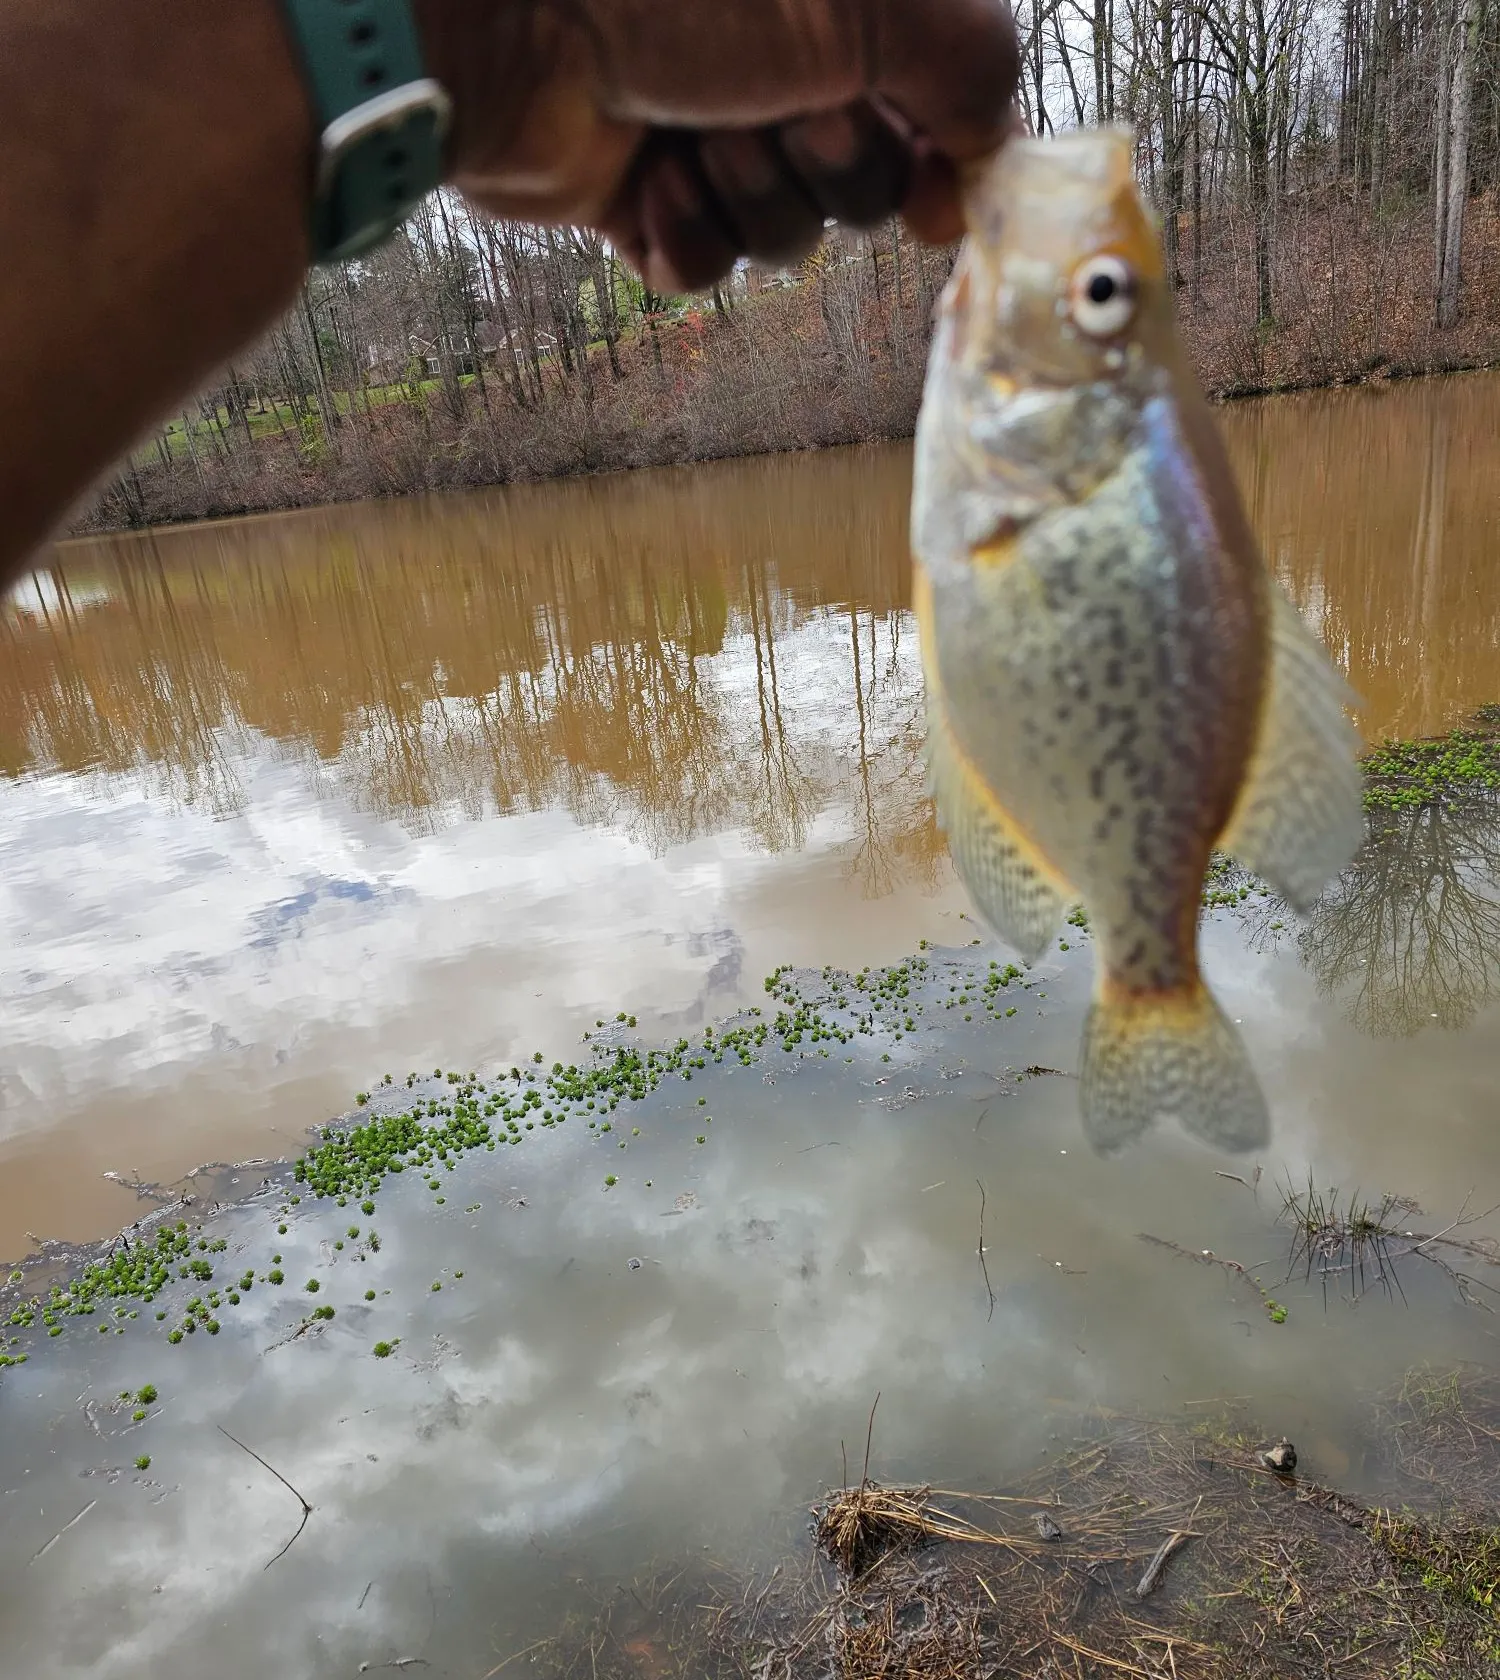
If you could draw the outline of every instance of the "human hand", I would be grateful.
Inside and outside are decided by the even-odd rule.
[[[917,236],[940,243],[962,232],[957,170],[994,149],[1004,134],[1017,76],[1017,50],[1007,0],[416,0],[430,66],[454,97],[453,167],[456,184],[491,213],[540,222],[589,224],[602,229],[659,292],[698,289],[725,275],[741,254],[782,263],[805,253],[820,237],[825,217],[866,226],[899,209]]]

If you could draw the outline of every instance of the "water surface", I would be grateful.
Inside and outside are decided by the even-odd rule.
[[[985,1489],[1042,1465],[1102,1410],[1232,1418],[1297,1439],[1307,1471],[1373,1499],[1391,1496],[1370,1403],[1415,1363],[1496,1362],[1495,1326],[1435,1267],[1408,1261],[1399,1293],[1286,1276],[1278,1185],[1403,1193],[1423,1230],[1499,1201],[1500,797],[1381,817],[1371,845],[1306,921],[1254,894],[1206,925],[1207,969],[1265,1079],[1277,1133],[1264,1161],[1224,1160],[1166,1129],[1114,1162],[1083,1148],[1072,1078],[1092,953],[1071,928],[992,1022],[946,987],[1008,954],[975,938],[922,791],[919,669],[906,606],[905,449],[850,451],[207,526],[58,548],[0,621],[0,987],[0,1251],[20,1254],[28,1235],[101,1236],[153,1205],[102,1173],[166,1180],[211,1157],[280,1154],[382,1077],[587,1055],[579,1036],[604,1018],[633,1043],[665,1041],[766,998],[761,977],[782,962],[861,968],[935,944],[921,1024],[821,1057],[811,1045],[664,1085],[607,1137],[571,1125],[456,1164],[437,1199],[412,1172],[381,1189],[375,1214],[303,1202],[273,1167],[196,1182],[225,1275],[282,1264],[208,1335],[164,1341],[193,1283],[172,1284],[158,1311],[17,1338],[28,1363],[0,1371],[0,1629],[17,1672],[84,1677],[327,1676],[417,1657],[427,1672],[479,1678],[648,1569],[708,1556],[743,1570],[797,1543],[804,1506],[856,1456],[878,1391],[877,1474]],[[1478,377],[1242,406],[1221,415],[1275,566],[1366,696],[1368,736],[1438,731],[1500,696],[1500,643],[1489,563],[1500,496],[1500,381]],[[227,1428],[287,1474],[315,1509],[289,1553],[301,1507],[220,1431]],[[1201,1253],[1242,1262],[1288,1310],[1277,1324],[1257,1290]],[[149,1381],[161,1395],[139,1425],[115,1397]],[[314,1299],[337,1308],[328,1325],[295,1335]]]
[[[59,546],[9,603],[0,634],[0,982],[7,1036],[0,1068],[0,1254],[24,1251],[28,1234],[82,1238],[117,1228],[136,1204],[102,1173],[164,1181],[207,1159],[280,1154],[387,1066],[483,1064],[570,1045],[593,1019],[624,1009],[664,1031],[710,1019],[752,998],[775,963],[892,961],[925,937],[952,938],[963,903],[922,791],[919,670],[907,607],[907,450],[898,447],[746,461],[422,501],[330,509]],[[1500,381],[1475,376],[1240,405],[1219,411],[1270,557],[1367,699],[1367,735],[1427,733],[1500,696],[1500,618],[1490,581],[1500,500]]]

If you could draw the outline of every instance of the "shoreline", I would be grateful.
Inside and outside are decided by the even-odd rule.
[[[556,484],[667,469],[683,469],[725,461],[822,453],[831,450],[909,443],[914,431],[909,427],[814,442],[792,442],[781,448],[752,447],[708,451],[659,460],[627,461],[578,471],[538,472],[372,491],[289,502],[247,501],[244,505],[200,514],[188,512],[135,523],[126,518],[99,517],[108,491],[90,491],[85,512],[70,519],[37,553],[38,564],[52,550],[111,536],[136,535],[335,507],[412,501],[416,497],[508,488],[513,485]],[[1432,362],[1385,360],[1367,370],[1331,378],[1232,384],[1204,390],[1211,407],[1223,407],[1272,398],[1351,389],[1369,389],[1430,379],[1443,379],[1500,370],[1500,356],[1491,355]]]

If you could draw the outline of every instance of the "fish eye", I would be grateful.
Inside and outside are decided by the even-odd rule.
[[[1123,330],[1134,317],[1137,301],[1137,278],[1133,269],[1121,258],[1112,254],[1099,254],[1087,260],[1074,273],[1070,288],[1070,312],[1078,327],[1091,337],[1103,338],[1112,336]]]

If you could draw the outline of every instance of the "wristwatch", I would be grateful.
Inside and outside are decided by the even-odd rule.
[[[310,226],[314,262],[325,263],[359,255],[392,234],[423,196],[439,184],[443,176],[442,147],[451,116],[451,99],[439,82],[427,76],[409,0],[281,0],[321,132],[312,195]]]

